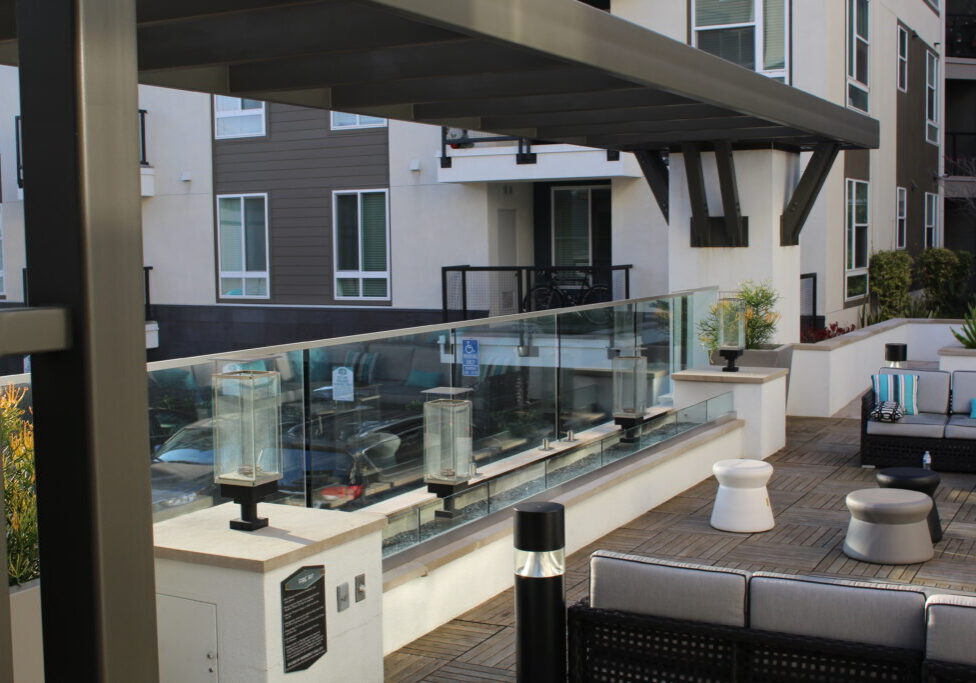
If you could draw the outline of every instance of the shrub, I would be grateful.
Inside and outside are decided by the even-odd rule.
[[[835,321],[828,326],[822,329],[804,330],[801,336],[801,342],[806,343],[814,343],[828,339],[834,338],[853,331],[857,328],[854,324],[847,327],[841,327]]]
[[[882,320],[903,316],[908,307],[910,299],[909,291],[911,287],[913,259],[908,253],[902,250],[878,252],[871,257],[869,267],[869,278],[872,293],[875,298],[879,315]]]
[[[963,315],[967,309],[968,289],[969,279],[973,264],[972,255],[967,252],[956,252],[942,248],[931,248],[924,251],[918,260],[918,278],[924,290],[925,301],[929,309],[945,317],[953,317]]]
[[[976,349],[976,305],[970,305],[964,319],[963,324],[959,331],[950,328],[951,334],[967,349]]]
[[[8,583],[12,585],[26,582],[39,576],[38,533],[35,488],[34,449],[34,435],[32,422],[25,418],[25,412],[19,405],[26,391],[9,386],[0,393],[0,456],[3,462],[3,485],[7,536],[8,572]]]
[[[780,314],[772,310],[779,299],[779,294],[766,282],[756,284],[751,280],[740,283],[737,295],[745,305],[745,339],[747,349],[756,349],[769,342],[776,328]],[[718,345],[719,312],[722,305],[720,301],[712,306],[708,315],[698,323],[699,340],[707,350],[714,351]]]

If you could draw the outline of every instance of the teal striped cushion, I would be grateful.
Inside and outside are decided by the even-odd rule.
[[[875,403],[896,402],[900,405],[905,415],[918,415],[917,396],[919,376],[903,374],[877,374],[871,376],[875,399]]]

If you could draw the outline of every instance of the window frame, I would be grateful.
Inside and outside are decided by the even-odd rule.
[[[780,69],[764,69],[763,53],[766,23],[763,0],[753,0],[754,8],[753,12],[755,19],[751,22],[716,25],[701,27],[697,25],[697,0],[690,0],[690,14],[691,42],[694,47],[698,48],[698,37],[701,32],[754,27],[754,36],[753,45],[755,66],[753,72],[772,78],[782,78],[783,83],[790,84],[791,64],[791,0],[784,0],[784,66]]]
[[[330,111],[330,130],[334,131],[355,130],[377,128],[384,128],[388,127],[388,119],[381,117],[370,117],[373,118],[378,118],[382,119],[382,123],[370,123],[364,124],[360,122],[362,117],[367,115],[355,114],[348,112],[344,112]],[[336,125],[335,116],[337,113],[349,115],[357,117],[357,123],[353,125]]]
[[[871,213],[870,182],[858,179],[845,178],[845,228],[844,243],[845,247],[844,260],[844,301],[848,302],[862,299],[868,296],[870,292],[870,284],[868,263],[870,254],[871,228]],[[866,198],[867,220],[863,224],[855,222],[856,210],[856,203],[852,200],[856,193],[855,189],[859,184],[866,187]],[[854,266],[852,251],[856,252],[858,247],[857,240],[857,228],[863,226],[866,243],[863,245],[866,263],[862,266]],[[866,284],[865,293],[852,296],[848,295],[850,279],[864,276]]]
[[[260,137],[265,137],[267,134],[267,103],[257,100],[252,101],[259,101],[261,105],[260,111],[261,113],[261,131],[257,133],[218,134],[218,119],[233,118],[247,116],[254,116],[258,110],[255,109],[219,110],[217,106],[217,97],[225,97],[238,100],[242,103],[244,99],[253,99],[251,98],[236,97],[217,95],[213,95],[212,101],[214,129],[214,140],[234,139]]]
[[[332,213],[333,299],[337,301],[392,301],[392,275],[390,200],[388,188],[333,190],[331,206]],[[362,228],[361,195],[381,192],[384,196],[384,203],[386,235],[386,271],[362,271]],[[340,195],[357,195],[357,213],[359,244],[358,257],[360,268],[356,270],[339,270],[338,265],[338,221],[337,200]],[[362,279],[377,279],[382,277],[387,281],[387,293],[385,297],[362,296]],[[359,296],[340,295],[338,280],[354,278],[360,280]]]
[[[940,112],[939,100],[940,96],[939,81],[939,62],[938,55],[926,49],[926,96],[925,100],[926,110],[925,138],[928,143],[938,146],[940,134],[939,116]]]
[[[217,294],[219,299],[269,300],[271,296],[270,267],[271,260],[270,249],[269,202],[269,193],[232,193],[215,195],[215,209],[216,241],[218,265],[217,272]],[[243,200],[249,197],[261,197],[264,203],[265,271],[224,271],[222,261],[220,227],[220,199],[238,198],[241,203],[241,230],[245,230],[244,219]],[[265,295],[253,295],[245,294],[246,287],[242,287],[242,294],[222,294],[221,280],[225,278],[258,279],[263,278],[266,282]],[[246,240],[242,237],[242,248],[246,248]],[[243,263],[246,267],[246,252]]]
[[[896,189],[896,249],[905,249],[907,245],[907,188],[898,186]]]
[[[871,35],[871,22],[870,0],[865,0],[867,15],[865,23],[867,30],[866,36],[861,36],[855,32],[859,17],[857,14],[858,0],[848,0],[846,18],[847,28],[845,44],[846,58],[846,78],[845,101],[848,107],[864,113],[870,113],[870,77],[871,61],[870,57]],[[863,42],[866,47],[867,62],[865,70],[867,82],[863,83],[857,79],[856,75],[858,71],[857,50],[852,48],[856,45],[857,41]],[[863,109],[852,103],[851,92],[852,87],[863,92],[867,101],[867,106]]]
[[[586,190],[587,196],[587,254],[588,258],[586,266],[591,268],[593,259],[593,217],[592,190],[606,188],[606,185],[569,185],[565,186],[554,186],[550,188],[550,261],[552,266],[559,267],[579,264],[556,264],[556,231],[555,200],[557,192]]]
[[[909,35],[907,30],[904,26],[898,25],[897,28],[896,82],[898,90],[902,92],[908,92],[908,70],[909,48]]]
[[[940,241],[938,233],[939,219],[939,194],[927,192],[924,194],[923,217],[923,236],[925,248],[933,248],[939,246]],[[929,209],[931,204],[932,208],[932,223],[929,222],[930,214]]]

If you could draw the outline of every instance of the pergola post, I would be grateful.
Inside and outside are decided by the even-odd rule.
[[[143,318],[141,215],[138,160],[135,0],[18,0],[17,17],[25,179],[26,246],[31,304],[66,308],[70,326],[69,349],[34,353],[32,363],[45,671],[47,680],[154,681],[158,679],[148,456],[147,397]]]

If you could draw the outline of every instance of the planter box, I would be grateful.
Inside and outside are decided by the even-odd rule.
[[[21,585],[9,587],[12,633],[12,639],[14,678],[18,683],[44,683],[43,652],[41,621],[40,580],[33,580]]]
[[[938,353],[939,357],[939,369],[945,371],[951,372],[957,370],[976,371],[976,349],[967,349],[959,345],[950,345],[939,349]]]

